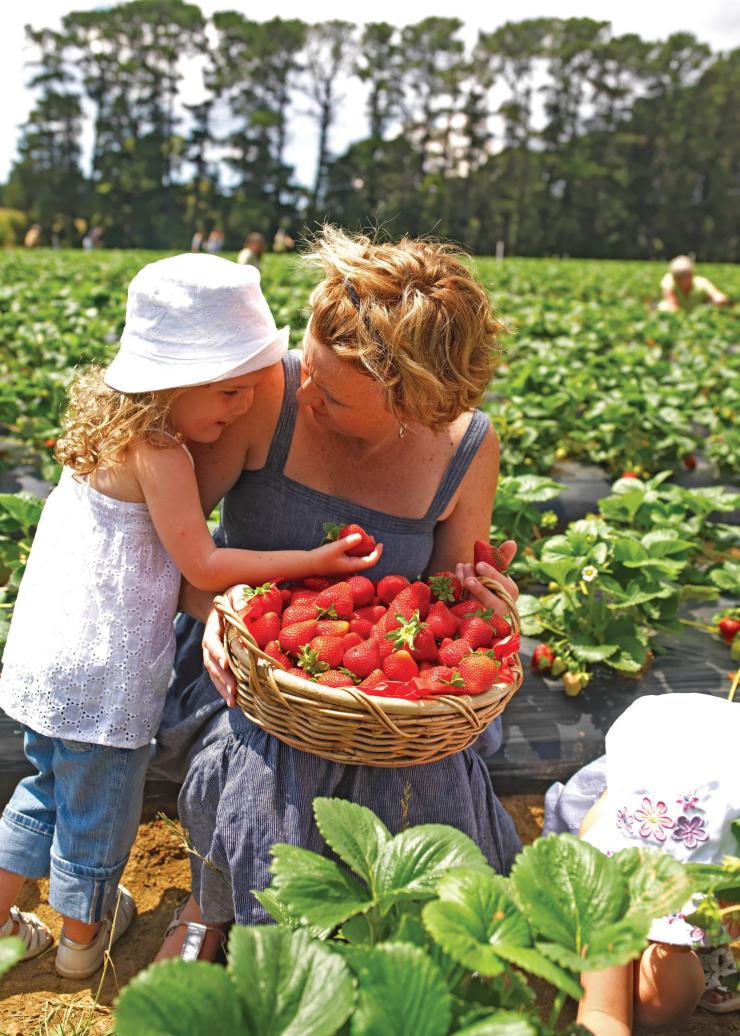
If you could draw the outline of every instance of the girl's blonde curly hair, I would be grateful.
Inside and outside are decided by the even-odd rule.
[[[311,333],[339,356],[353,361],[384,386],[387,407],[401,423],[406,417],[437,430],[480,403],[501,355],[498,337],[504,326],[495,319],[487,292],[475,279],[452,245],[404,237],[396,244],[376,243],[364,235],[352,235],[328,225],[312,243],[305,258],[324,269],[324,279],[311,293]]]
[[[74,381],[70,390],[68,407],[63,419],[63,432],[56,445],[55,456],[59,463],[69,467],[79,475],[89,475],[100,467],[121,462],[129,445],[135,441],[146,441],[158,447],[172,447],[172,441],[167,436],[167,419],[173,401],[182,389],[126,394],[110,388],[104,381],[104,367],[93,366],[84,370]]]

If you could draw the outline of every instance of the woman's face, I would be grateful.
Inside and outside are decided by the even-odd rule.
[[[385,407],[381,386],[368,374],[361,373],[353,364],[336,356],[332,350],[318,341],[311,332],[309,323],[303,342],[302,383],[296,394],[300,405],[310,410],[315,420],[323,427],[338,434],[365,439],[387,434],[397,425],[395,419]]]

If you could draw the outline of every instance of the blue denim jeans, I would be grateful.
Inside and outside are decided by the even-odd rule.
[[[49,902],[60,914],[88,923],[100,921],[114,904],[118,884],[135,837],[141,813],[145,775],[151,752],[150,744],[132,750],[48,737],[25,727],[23,750],[37,772],[20,781],[0,818],[0,867],[30,878],[50,877]]]

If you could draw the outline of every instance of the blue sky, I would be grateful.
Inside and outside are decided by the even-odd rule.
[[[359,22],[367,11],[366,20],[411,23],[431,15],[459,17],[465,24],[464,37],[471,43],[479,30],[489,31],[508,20],[542,16],[586,16],[610,21],[616,33],[636,32],[646,39],[661,39],[677,31],[689,31],[718,51],[740,47],[740,4],[726,0],[655,2],[623,0],[618,4],[597,0],[520,0],[516,5],[489,3],[483,9],[477,0],[458,0],[454,5],[438,0],[407,0],[400,20],[398,0],[377,0],[368,8],[348,9],[346,2],[335,0],[314,0],[308,9],[304,0],[278,0],[254,10],[255,5],[247,0],[203,0],[198,4],[206,16],[217,10],[239,10],[251,18],[298,17],[319,21],[341,17]],[[66,12],[104,6],[92,0],[29,0],[22,4],[5,3],[2,16],[3,30],[0,40],[0,80],[3,102],[0,108],[0,182],[6,179],[14,158],[19,127],[33,105],[33,93],[24,86],[30,74],[23,64],[34,55],[25,42],[24,25],[29,22],[34,28],[57,27]],[[358,81],[347,82],[341,116],[329,141],[334,155],[342,152],[349,142],[365,135],[364,93]],[[296,167],[299,181],[310,183],[315,163],[316,138],[314,126],[306,115],[298,113],[293,119],[287,159]],[[196,67],[186,68],[182,95],[189,103],[200,99],[200,73]]]

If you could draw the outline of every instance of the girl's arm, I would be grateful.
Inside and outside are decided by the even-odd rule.
[[[633,1004],[633,962],[630,963],[595,972],[584,972],[580,979],[585,993],[579,1003],[577,1021],[588,1029],[596,1036],[632,1036]]]
[[[196,589],[218,591],[239,582],[259,584],[269,580],[301,578],[310,575],[352,574],[375,564],[382,553],[382,546],[364,558],[349,557],[345,552],[359,541],[359,536],[345,538],[309,551],[267,552],[215,547],[205,520],[192,463],[185,450],[180,447],[160,448],[141,442],[131,452],[131,461],[158,535],[182,575]]]
[[[499,472],[499,443],[495,432],[490,425],[457,491],[450,514],[436,525],[434,539],[434,550],[427,570],[428,574],[444,570],[456,570],[471,596],[482,600],[482,595],[487,595],[484,605],[501,614],[505,609],[503,603],[484,588],[476,578],[471,562],[463,564],[460,559],[471,559],[475,539],[489,540],[491,519]],[[485,565],[484,574],[500,583],[515,600],[518,595],[518,588],[513,580]],[[506,558],[510,563],[516,552],[516,544],[507,540],[502,546]]]

